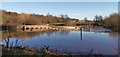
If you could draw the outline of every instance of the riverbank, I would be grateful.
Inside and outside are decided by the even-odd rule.
[[[47,48],[39,49],[35,49],[23,46],[14,47],[10,47],[8,48],[3,45],[2,46],[2,55],[8,57],[15,57],[15,56],[19,57],[23,56],[24,57],[29,56],[40,57],[38,56],[42,57],[40,56],[45,57],[79,57],[77,56],[82,57],[106,57],[101,54],[95,54],[91,55],[93,54],[89,55],[91,54],[85,55],[69,55],[61,53],[58,53],[57,50],[48,50]]]
[[[34,56],[32,55],[37,56],[50,57],[57,57],[55,56],[59,57],[64,56],[67,54],[58,53],[57,50],[48,50],[48,47],[41,49],[35,49],[23,46],[14,47],[10,47],[8,48],[3,45],[2,46],[2,55],[13,56],[19,55],[24,56],[24,55],[27,56],[25,55],[30,56]]]
[[[32,55],[41,56],[39,55],[48,56],[52,55],[56,56],[60,55],[64,55],[66,54],[61,54],[56,51],[58,50],[48,50],[48,48],[47,47],[42,49],[36,49],[23,46],[11,47],[5,47],[3,44],[2,47],[2,55]]]

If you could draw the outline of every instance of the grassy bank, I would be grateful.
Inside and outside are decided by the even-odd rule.
[[[96,55],[98,54],[93,54],[89,55],[91,54],[87,55],[69,55],[61,53],[58,53],[57,50],[49,50],[47,47],[42,49],[35,49],[22,46],[14,47],[10,47],[8,48],[2,45],[2,54],[3,56],[1,57],[17,57],[15,56],[20,57],[28,57],[26,56],[35,57],[104,57],[104,56],[100,54]]]
[[[13,47],[9,47],[9,48],[2,46],[2,49],[3,53],[1,54],[6,55],[59,55],[56,50],[48,50],[48,48],[39,49],[35,49],[23,46]]]

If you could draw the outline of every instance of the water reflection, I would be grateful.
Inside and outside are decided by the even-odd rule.
[[[117,49],[118,43],[118,39],[119,38],[115,37],[119,35],[115,33],[97,33],[93,32],[79,31],[38,31],[36,32],[4,32],[2,33],[3,39],[5,39],[9,36],[11,40],[11,41],[16,39],[17,38],[19,40],[23,39],[25,40],[21,43],[20,44],[20,45],[27,46],[31,47],[40,48],[46,45],[49,46],[50,46],[51,49],[56,49],[62,52],[70,51],[68,52],[72,53],[81,52],[81,54],[83,54],[87,52],[90,52],[92,49],[93,53],[102,54],[117,54],[118,47]],[[116,36],[114,37],[111,36]]]
[[[31,32],[25,32],[27,31],[21,32],[1,32],[2,36],[3,39],[8,37],[9,36],[11,38],[15,38],[28,39],[33,37],[34,36],[40,35],[38,36],[45,34],[49,35],[47,36],[52,36],[52,34],[60,34],[61,36],[65,36],[69,34],[69,31],[56,31],[48,30],[46,31],[41,31],[33,32],[35,31]]]
[[[118,38],[118,35],[120,35],[118,32],[111,32],[113,33],[109,33],[109,35],[115,38]]]
[[[41,31],[39,32],[4,32],[2,33],[2,37],[3,39],[8,37],[9,35],[11,39],[12,38],[16,38],[27,39],[32,38],[32,37],[40,34],[41,35],[47,32],[43,31],[45,32]],[[46,31],[50,33],[50,32],[53,33],[51,31]]]

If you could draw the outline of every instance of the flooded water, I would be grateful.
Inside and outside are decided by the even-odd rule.
[[[79,52],[81,54],[89,53],[92,49],[93,51],[93,53],[96,54],[112,55],[116,55],[118,52],[118,34],[116,33],[106,33],[100,32],[102,33],[96,32],[90,32],[84,31],[83,30],[82,35],[80,31],[41,31],[43,32],[39,31],[41,32],[11,32],[7,33],[9,32],[4,32],[3,35],[4,38],[8,38],[6,37],[9,36],[11,41],[15,41],[13,40],[18,39],[19,41],[19,45],[27,46],[30,47],[35,48],[39,48],[37,49],[44,47],[46,44],[46,46],[50,46],[50,49],[58,50],[60,52],[67,52],[65,51],[75,53]],[[2,44],[4,44],[3,40],[1,40],[2,42]]]

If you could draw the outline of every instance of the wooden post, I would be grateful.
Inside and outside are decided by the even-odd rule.
[[[80,31],[81,41],[82,39],[82,27]]]

